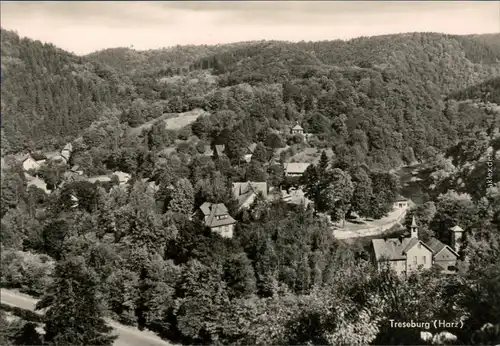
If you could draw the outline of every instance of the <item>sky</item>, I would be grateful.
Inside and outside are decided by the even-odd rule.
[[[500,32],[500,1],[469,2],[465,1],[387,1],[345,1],[244,1],[209,1],[201,2],[181,1],[175,2],[125,1],[109,2],[105,1],[11,2],[1,1],[1,27],[16,31],[22,36],[52,43],[61,48],[79,55],[106,48],[121,47],[132,47],[143,50],[190,44],[213,44],[255,40],[320,41],[406,32],[439,32],[452,34],[491,33]]]

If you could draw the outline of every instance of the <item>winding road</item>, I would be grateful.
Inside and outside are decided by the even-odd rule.
[[[108,324],[113,328],[118,337],[114,343],[114,346],[173,346],[173,344],[166,342],[150,331],[141,331],[134,327],[126,326],[111,320],[107,319]],[[2,288],[0,289],[1,295],[0,299],[1,303],[12,306],[31,311],[35,311],[35,306],[38,300],[24,294]]]

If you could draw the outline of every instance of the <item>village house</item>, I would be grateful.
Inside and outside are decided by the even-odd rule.
[[[238,210],[242,209],[247,208],[253,203],[258,194],[262,195],[265,200],[268,196],[268,188],[266,182],[249,182],[237,182],[233,183],[232,191],[233,195],[238,201]]]
[[[60,154],[66,164],[69,161],[71,154],[73,150],[72,144],[71,143],[67,143],[62,149]]]
[[[298,176],[302,176],[306,170],[311,164],[312,163],[286,163],[285,162],[284,167],[285,176],[291,176],[289,177]]]
[[[71,172],[77,175],[83,175],[83,170],[81,170],[81,168],[77,165],[73,165],[70,170],[70,172]]]
[[[225,149],[225,145],[215,145],[215,149],[214,153],[216,157],[221,157],[225,155],[224,153]]]
[[[431,238],[426,244],[418,238],[418,228],[414,216],[410,228],[410,237],[405,237],[385,239],[372,239],[371,252],[372,260],[377,269],[387,268],[391,268],[398,274],[407,273],[419,269],[429,269],[434,265],[447,272],[453,271],[459,258],[458,251],[458,246],[454,249],[435,238]],[[463,231],[460,227],[456,226],[451,230],[452,234],[453,243],[460,244]]]
[[[208,145],[206,145],[205,148],[204,153],[202,155],[210,157],[213,157],[214,155],[214,150]]]
[[[119,185],[123,185],[127,184],[130,179],[131,179],[131,175],[127,173],[119,171],[115,171],[112,175],[117,176],[119,183]]]
[[[200,207],[203,218],[204,223],[206,227],[210,228],[211,231],[217,233],[221,236],[227,238],[232,238],[233,236],[234,226],[236,222],[229,214],[227,209],[225,205],[221,203],[215,204],[216,203],[204,202]]]
[[[102,175],[98,176],[95,176],[87,178],[86,181],[90,182],[91,183],[98,183],[96,182],[106,183],[111,181],[111,177],[106,175]]]
[[[409,200],[406,198],[398,194],[394,202],[394,208],[400,209],[405,208],[407,208],[409,205]]]
[[[304,129],[297,123],[291,130],[291,134],[294,135],[298,134],[303,135],[304,135]]]
[[[38,170],[41,166],[41,165],[45,163],[47,159],[45,155],[40,153],[31,153],[29,156],[24,159],[22,163],[24,171],[27,172],[30,170]]]
[[[250,162],[254,152],[257,146],[257,144],[255,143],[251,143],[246,149],[246,151],[244,155],[243,154],[243,159],[248,163]]]

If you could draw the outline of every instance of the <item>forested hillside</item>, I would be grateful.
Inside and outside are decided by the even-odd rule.
[[[69,140],[72,145],[68,160],[50,158],[26,167],[7,154],[1,168],[1,286],[41,298],[38,309],[45,309],[43,336],[30,323],[9,321],[2,306],[0,310],[0,344],[113,344],[104,317],[150,330],[166,339],[187,345],[359,345],[444,344],[443,337],[459,344],[482,345],[500,343],[500,271],[499,114],[485,97],[481,84],[500,76],[500,49],[495,36],[452,36],[437,34],[407,34],[318,43],[253,42],[209,47],[182,47],[144,52],[127,49],[104,50],[82,58],[2,30],[2,149],[8,153],[61,148]],[[376,270],[367,249],[335,239],[333,225],[353,214],[376,221],[392,212],[401,185],[390,169],[417,161],[424,161],[428,202],[408,210],[406,227],[415,214],[422,237],[435,236],[449,245],[449,229],[459,224],[464,230],[465,241],[452,271],[446,275],[437,267],[400,276],[389,270]],[[268,186],[247,206],[240,205],[232,183],[253,182]],[[307,148],[319,159],[309,165],[301,178],[284,174],[285,164],[298,159]],[[431,321],[464,322],[463,328],[393,328],[390,321]],[[218,206],[210,211],[212,221],[234,220],[231,237],[224,237],[202,217],[206,206]],[[292,204],[283,197],[290,190],[302,190],[313,205]],[[289,133],[297,122],[304,127],[307,135]],[[46,190],[32,183],[35,177],[46,182]],[[130,174],[130,179],[120,180],[116,172]],[[498,83],[493,83],[490,94],[498,95]]]
[[[194,134],[210,142],[226,142],[222,129],[243,134],[242,144],[262,141],[269,129],[282,130],[298,121],[313,135],[314,146],[330,148],[339,156],[353,152],[346,160],[365,162],[371,167],[388,168],[422,159],[428,147],[444,149],[484,119],[470,119],[468,106],[450,107],[446,96],[500,75],[500,48],[496,41],[500,36],[456,36],[428,33],[393,35],[337,41],[288,43],[284,42],[264,41],[215,46],[191,46],[141,52],[126,48],[105,50],[79,58],[54,47],[27,39],[20,39],[15,33],[2,30],[3,99],[2,108],[4,138],[1,143],[6,152],[16,152],[34,147],[40,149],[54,147],[69,138],[77,138],[94,120],[115,115],[121,122],[133,127],[167,113],[179,113],[202,107],[213,114],[207,119],[201,118],[193,126]]]

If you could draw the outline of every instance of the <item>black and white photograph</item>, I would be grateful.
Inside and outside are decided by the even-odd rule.
[[[86,346],[291,345],[493,345],[500,346],[500,1],[227,1],[1,1],[1,62],[0,345]]]

